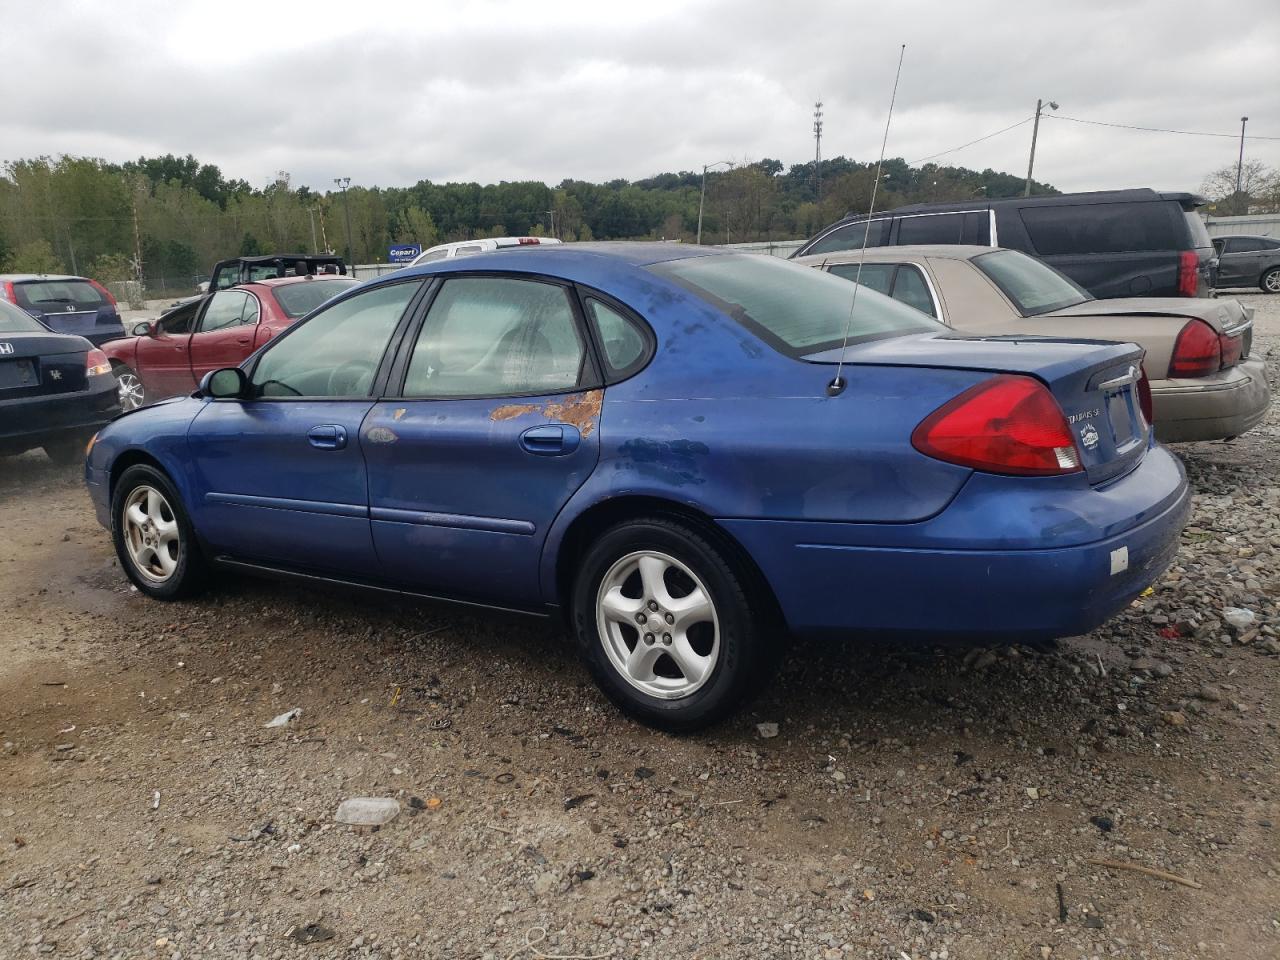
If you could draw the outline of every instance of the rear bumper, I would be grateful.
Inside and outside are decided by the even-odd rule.
[[[1052,548],[1057,533],[1051,521],[1039,539],[1047,548],[992,549],[936,548],[929,529],[957,509],[966,514],[976,546],[1005,526],[1000,510],[1027,511],[1026,501],[986,502],[978,511],[968,489],[936,519],[912,526],[921,546],[865,544],[865,525],[727,520],[721,522],[757,560],[775,593],[790,627],[800,633],[874,633],[1014,639],[1041,639],[1084,634],[1103,623],[1151,584],[1171,564],[1190,510],[1190,493],[1180,463],[1164,450],[1155,447],[1132,474],[1092,492],[1091,515],[1080,520],[1105,531],[1123,514],[1131,520],[1122,531],[1086,542]],[[1052,502],[1061,499],[1049,488],[1044,488],[1045,514],[1053,514]],[[990,489],[976,494],[980,501],[990,497]],[[1018,520],[1038,523],[1033,513]]]
[[[120,411],[115,376],[103,375],[94,378],[98,383],[92,384],[89,390],[69,394],[37,396],[0,401],[0,452],[21,452],[68,435],[90,433],[110,422]]]
[[[1182,442],[1223,439],[1242,435],[1264,418],[1272,397],[1265,376],[1265,365],[1262,359],[1250,359],[1219,375],[1201,380],[1166,380],[1151,384],[1156,435],[1161,442]]]

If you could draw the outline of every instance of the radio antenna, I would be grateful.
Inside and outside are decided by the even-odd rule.
[[[874,211],[891,121],[905,53],[905,44],[902,44],[885,125],[881,148],[876,170],[866,222],[863,241],[860,251],[850,309],[845,328],[835,378],[828,384],[827,394],[833,397],[839,395],[846,388],[846,382],[842,375],[845,353],[849,339],[869,236],[871,220]]]

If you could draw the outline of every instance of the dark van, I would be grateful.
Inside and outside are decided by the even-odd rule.
[[[1061,271],[1098,298],[1142,296],[1209,296],[1216,267],[1216,254],[1204,224],[1196,210],[1207,201],[1190,193],[1163,193],[1144,188],[1137,189],[945,203],[912,204],[872,215],[867,245],[974,244],[1013,248],[1037,257]],[[805,243],[793,256],[811,255],[859,248],[868,232],[867,216],[855,214],[833,224]]]

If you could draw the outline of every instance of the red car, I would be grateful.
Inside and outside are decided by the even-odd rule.
[[[102,344],[118,380],[121,406],[127,410],[167,397],[191,393],[205,374],[213,370],[239,364],[266,341],[331,298],[359,283],[348,276],[320,276],[268,279],[224,289],[176,307],[155,320],[135,325],[131,336]]]

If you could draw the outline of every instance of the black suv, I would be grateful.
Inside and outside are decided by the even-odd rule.
[[[1196,209],[1207,201],[1189,193],[1164,193],[1142,189],[944,203],[912,204],[872,215],[868,246],[935,244],[974,244],[1012,248],[1041,258],[1099,298],[1142,296],[1208,296],[1218,263],[1206,228]],[[800,247],[794,257],[859,248],[867,231],[867,216],[852,215],[828,227]]]

